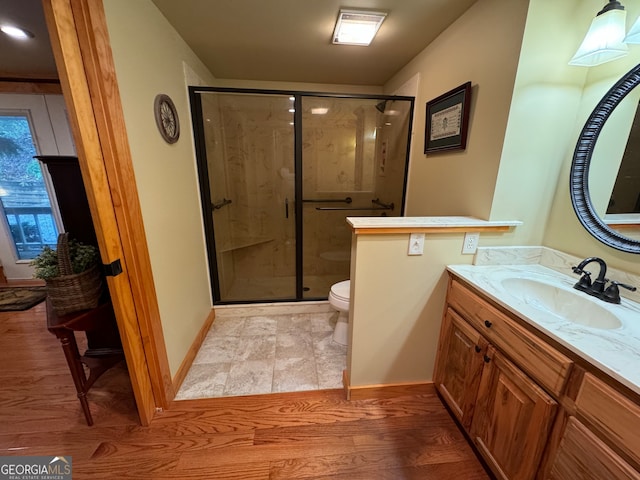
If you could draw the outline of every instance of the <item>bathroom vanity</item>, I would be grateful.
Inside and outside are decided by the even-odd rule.
[[[640,315],[637,304],[624,300],[621,306],[599,306],[580,292],[571,293],[571,278],[537,265],[520,269],[513,267],[479,267],[466,265],[449,267],[449,284],[434,373],[434,382],[441,397],[497,478],[515,480],[533,479],[578,480],[640,479]],[[526,296],[527,270],[533,270],[532,291],[540,283],[540,292]],[[581,319],[576,323],[562,319],[563,315],[570,316],[573,299]],[[557,299],[561,301],[555,306],[548,303]]]

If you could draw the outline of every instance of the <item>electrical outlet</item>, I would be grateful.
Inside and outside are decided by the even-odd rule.
[[[408,255],[422,255],[424,250],[425,233],[411,233],[410,236],[409,242]]]
[[[465,234],[462,251],[462,254],[475,254],[478,246],[479,240],[479,233],[474,233],[468,232]]]

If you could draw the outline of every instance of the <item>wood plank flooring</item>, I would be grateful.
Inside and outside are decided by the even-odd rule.
[[[93,427],[86,426],[58,340],[45,328],[44,303],[27,312],[0,312],[0,455],[72,455],[74,479],[231,479],[244,480],[309,479],[361,480],[444,479],[484,480],[489,478],[478,460],[435,393],[430,387],[409,388],[395,396],[347,402],[341,390],[195,400],[174,402],[169,410],[158,414],[149,428],[139,426],[125,365],[120,365],[105,374],[88,394],[95,423]]]

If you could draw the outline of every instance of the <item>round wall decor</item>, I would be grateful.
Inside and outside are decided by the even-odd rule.
[[[159,94],[155,97],[154,104],[154,114],[156,123],[160,133],[164,140],[170,144],[177,142],[180,133],[179,122],[177,111],[173,102],[169,96],[165,94]]]

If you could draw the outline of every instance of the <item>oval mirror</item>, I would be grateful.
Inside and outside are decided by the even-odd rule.
[[[613,85],[596,106],[586,122],[578,139],[572,162],[570,176],[570,194],[573,207],[581,223],[589,233],[604,244],[621,251],[640,254],[640,241],[624,235],[619,231],[613,229],[602,217],[606,212],[599,213],[595,207],[590,194],[589,181],[589,173],[593,156],[597,141],[605,126],[606,122],[613,113],[616,108],[640,82],[640,64],[632,69]],[[634,101],[634,109],[638,105]]]

